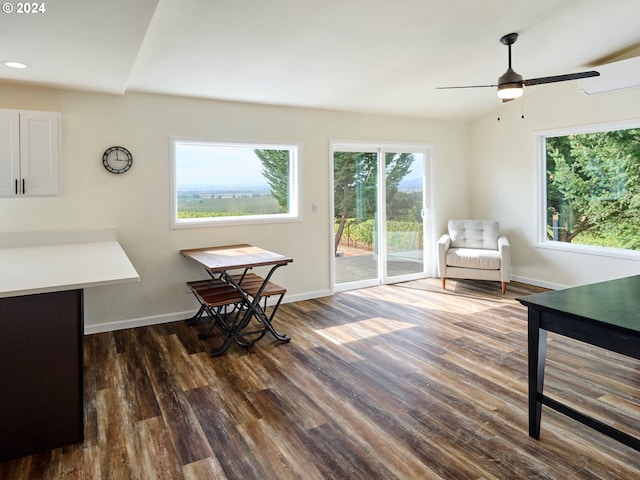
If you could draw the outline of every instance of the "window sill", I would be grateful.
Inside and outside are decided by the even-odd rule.
[[[198,228],[208,227],[237,226],[263,224],[274,224],[299,222],[303,220],[300,215],[291,215],[281,214],[283,215],[257,216],[222,217],[213,219],[190,219],[172,220],[171,229]]]
[[[623,259],[640,261],[640,251],[611,248],[572,244],[564,242],[544,241],[536,244],[535,247],[537,248],[568,252],[575,253],[598,256],[610,257]]]

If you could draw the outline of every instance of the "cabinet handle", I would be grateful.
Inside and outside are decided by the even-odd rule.
[[[15,179],[14,182],[14,190],[16,195],[18,195],[20,193],[25,194],[26,192],[26,183],[25,179],[22,179],[22,185],[21,192],[19,192],[19,183],[18,179]]]

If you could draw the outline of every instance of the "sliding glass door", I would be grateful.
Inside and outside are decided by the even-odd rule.
[[[335,143],[332,149],[333,163],[334,273],[334,289],[341,290],[401,281],[427,276],[427,269],[425,262],[427,247],[425,240],[428,222],[425,223],[429,194],[427,179],[429,151],[427,147],[388,147],[373,145]]]
[[[377,229],[378,217],[378,152],[374,151],[333,151],[334,191],[334,230],[335,284],[362,282],[369,284],[379,278],[379,267],[378,256],[379,246]]]
[[[421,274],[425,271],[424,258],[424,214],[426,210],[425,203],[425,170],[424,153],[409,153],[385,152],[385,187],[384,192],[385,218],[384,233],[386,240],[384,261],[385,265],[383,279],[404,278],[409,275],[416,274]]]

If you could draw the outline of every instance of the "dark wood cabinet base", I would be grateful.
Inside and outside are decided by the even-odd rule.
[[[83,290],[71,290],[67,291],[4,298],[0,298],[0,384],[2,391],[0,395],[0,462],[10,459],[83,441],[84,432],[83,409]]]

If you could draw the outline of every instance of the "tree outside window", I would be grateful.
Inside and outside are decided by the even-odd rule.
[[[339,246],[346,236],[370,246],[374,245],[376,228],[374,219],[378,208],[377,202],[378,198],[377,189],[379,184],[378,173],[378,154],[374,152],[365,152],[335,151],[334,156],[334,250],[337,254]],[[414,153],[385,153],[386,212],[388,221],[387,229],[414,230],[419,238],[422,234],[421,216],[423,200],[422,191],[416,192],[400,191],[399,184],[411,170],[414,163]]]
[[[245,223],[261,223],[297,220],[299,208],[297,168],[297,146],[288,145],[234,144],[194,140],[174,140],[172,162],[173,210],[172,227],[204,226],[226,223],[238,224]]]
[[[632,250],[640,250],[640,154],[640,127],[631,129],[604,131],[545,137],[546,183],[546,236],[549,241]]]

